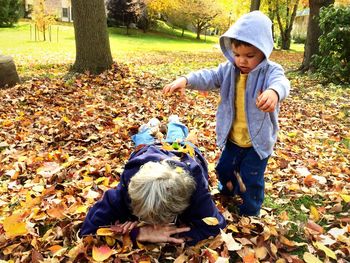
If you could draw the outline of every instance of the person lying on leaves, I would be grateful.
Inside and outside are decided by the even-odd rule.
[[[186,126],[180,122],[177,115],[171,115],[167,127],[167,134],[165,142],[157,143],[153,135],[159,134],[158,129],[161,123],[155,117],[146,124],[141,126],[138,133],[132,137],[136,147],[125,166],[118,185],[115,189],[111,189],[105,192],[102,199],[95,204],[89,211],[84,221],[80,232],[81,236],[95,234],[99,227],[117,224],[124,234],[129,232],[134,245],[137,246],[137,242],[168,243],[194,245],[199,241],[217,235],[226,225],[225,219],[216,206],[211,197],[208,187],[208,172],[206,162],[198,149],[192,144],[184,141],[189,133]],[[207,224],[208,219],[211,223]]]

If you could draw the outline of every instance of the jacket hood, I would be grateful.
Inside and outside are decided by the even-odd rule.
[[[266,15],[259,11],[254,11],[240,17],[220,38],[220,46],[223,53],[227,59],[233,63],[234,59],[231,46],[231,41],[230,39],[234,38],[238,40],[244,41],[253,45],[264,53],[266,59],[269,57],[273,49],[274,44],[272,34],[272,22]]]

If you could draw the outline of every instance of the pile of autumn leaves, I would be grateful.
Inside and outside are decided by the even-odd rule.
[[[168,98],[161,94],[161,80],[148,74],[136,75],[123,66],[114,65],[112,70],[98,76],[92,76],[88,74],[72,76],[66,79],[33,79],[13,88],[1,91],[0,116],[0,259],[10,262],[83,262],[94,261],[117,262],[125,261],[140,262],[230,262],[267,262],[345,262],[350,254],[350,221],[347,212],[340,218],[329,221],[323,226],[317,223],[326,215],[325,210],[310,206],[303,211],[311,218],[300,226],[298,222],[289,221],[287,212],[276,216],[271,208],[265,208],[260,218],[237,217],[231,204],[225,202],[216,195],[214,167],[219,151],[215,145],[215,111],[218,98],[216,92],[205,97],[189,92],[190,101],[181,101],[175,96]],[[121,235],[116,228],[103,228],[93,237],[78,238],[78,231],[89,207],[99,199],[104,191],[117,185],[124,165],[133,148],[129,135],[136,132],[139,125],[156,116],[165,123],[168,115],[177,113],[189,127],[198,131],[198,145],[208,159],[213,194],[217,205],[227,220],[228,226],[216,237],[201,242],[194,247],[174,246],[170,244],[139,244],[139,249],[133,249],[129,234]],[[311,166],[288,170],[295,159],[295,148],[281,147],[289,144],[301,147],[293,130],[293,122],[281,119],[286,129],[267,174],[267,190],[278,199],[280,194],[314,194],[306,191],[302,187],[320,189],[320,177],[314,176],[309,170],[323,164],[315,162]],[[329,204],[338,206],[340,213],[349,209],[349,170],[342,168],[338,171],[337,188],[321,188],[327,191],[331,189]],[[290,229],[299,227],[299,236],[290,235]],[[304,178],[292,184],[289,180],[291,176]],[[216,224],[215,220],[206,218],[206,224]],[[276,176],[280,178],[280,182],[273,181]]]

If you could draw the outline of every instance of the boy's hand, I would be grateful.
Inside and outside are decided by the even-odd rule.
[[[174,93],[175,92],[180,91],[181,97],[185,97],[185,88],[187,83],[187,79],[185,77],[181,77],[177,79],[169,84],[166,85],[163,89],[163,93],[166,95],[170,95]]]
[[[268,89],[259,95],[256,101],[256,105],[261,111],[266,112],[273,112],[276,108],[278,101],[278,97],[277,93],[273,90],[272,89]]]
[[[190,227],[178,227],[171,225],[147,225],[140,227],[139,236],[138,234],[137,240],[141,242],[162,243],[166,243],[168,242],[177,244],[181,244],[186,240],[183,238],[178,238],[172,237],[172,235],[190,231]]]

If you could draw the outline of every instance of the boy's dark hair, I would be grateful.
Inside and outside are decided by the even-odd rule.
[[[232,44],[236,47],[238,47],[242,45],[247,46],[253,46],[253,45],[247,42],[233,38],[229,39],[231,40],[231,44]]]

